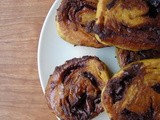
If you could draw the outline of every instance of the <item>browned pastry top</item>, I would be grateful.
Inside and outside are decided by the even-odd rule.
[[[101,105],[101,101],[100,97],[101,95],[101,91],[105,84],[108,79],[108,72],[104,63],[103,63],[96,57],[88,56],[84,56],[86,57],[79,58],[75,58],[66,62],[65,64],[55,68],[54,74],[50,76],[45,95],[47,99],[48,103],[54,114],[58,116],[60,119],[69,120],[87,120],[92,118],[98,115],[99,113],[103,111],[103,109]]]
[[[130,64],[116,74],[108,81],[106,86],[102,93],[102,103],[106,111],[107,111],[110,116],[112,120],[160,120],[160,68],[160,59],[152,59],[148,60],[145,60],[137,62]]]
[[[98,40],[99,41],[104,44],[109,45],[113,45],[120,48],[131,50],[135,50],[135,51],[139,50],[156,49],[160,49],[160,1],[158,0],[100,0],[98,4],[97,11],[97,16],[96,14],[97,19],[95,24],[92,28],[93,32],[97,34],[96,36]]]
[[[160,50],[151,50],[137,51],[131,51],[117,48],[116,53],[117,53],[117,57],[120,67],[123,67],[129,64],[129,63],[134,62],[140,60],[155,58],[160,58]]]
[[[80,15],[84,14],[80,12],[84,12],[86,8],[86,10],[88,9],[93,11],[94,13],[96,10],[97,0],[63,0],[59,8],[58,9],[58,21],[63,21],[61,20],[68,22],[76,22],[74,23],[78,22],[76,23],[81,22],[87,22],[82,20],[84,18],[80,18],[83,17]],[[84,11],[80,11],[83,10],[84,10]]]
[[[95,0],[62,0],[62,2],[59,7],[57,11],[57,15],[56,22],[58,32],[61,37],[68,42],[73,43],[71,44],[78,45],[87,46],[99,48],[99,47],[103,47],[106,46],[102,44],[97,41],[94,35],[95,34],[89,33],[87,32],[86,27],[92,21],[96,19],[96,15],[97,3],[99,1]]]

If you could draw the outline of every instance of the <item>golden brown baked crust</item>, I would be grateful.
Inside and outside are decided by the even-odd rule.
[[[116,52],[119,65],[121,68],[129,64],[130,63],[141,60],[155,58],[160,58],[160,50],[151,50],[135,51],[131,51],[118,48],[117,47]]]
[[[112,120],[160,120],[160,68],[160,59],[152,59],[148,60],[145,60],[132,63],[127,66],[116,74],[108,81],[106,86],[102,92],[102,104],[110,116]]]
[[[98,4],[97,11],[96,15],[97,19],[92,31],[96,33],[96,37],[98,41],[106,45],[111,45],[124,49],[132,50],[136,51],[141,50],[156,49],[160,49],[160,1],[158,0],[100,0]]]
[[[68,120],[87,120],[92,118],[96,116],[101,112],[103,111],[103,109],[101,105],[101,101],[100,97],[101,95],[101,91],[109,78],[108,73],[108,72],[104,63],[100,61],[97,57],[87,56],[85,56],[81,58],[75,58],[66,62],[65,64],[60,66],[55,69],[54,73],[50,76],[48,84],[46,88],[45,95],[48,102],[49,107],[52,109],[53,113],[61,119]]]
[[[57,11],[57,15],[56,22],[57,30],[60,36],[66,41],[72,44],[77,45],[79,45],[93,47],[99,48],[104,47],[106,46],[102,44],[97,41],[93,33],[88,33],[87,30],[86,26],[91,25],[90,23],[96,18],[96,14],[97,0],[62,0],[62,2]]]

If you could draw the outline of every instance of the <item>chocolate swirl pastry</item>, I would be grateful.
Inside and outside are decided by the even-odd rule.
[[[103,109],[101,105],[101,101],[100,97],[101,95],[101,91],[109,78],[108,72],[106,67],[104,63],[100,61],[97,57],[89,56],[85,56],[81,58],[75,58],[66,62],[66,63],[56,68],[53,74],[50,76],[48,84],[45,93],[46,98],[48,102],[49,107],[52,109],[53,113],[61,119],[64,120],[88,120],[96,116],[103,111]]]
[[[102,104],[112,120],[160,120],[160,59],[152,59],[148,60],[144,60],[135,62],[128,65],[112,77],[107,83],[107,84],[102,93]]]
[[[93,47],[100,48],[105,46],[97,41],[94,35],[95,34],[89,33],[87,32],[89,28],[86,26],[88,26],[92,25],[92,21],[95,20],[96,16],[97,2],[99,0],[62,0],[62,2],[57,11],[56,22],[57,30],[60,36],[66,41],[70,43],[75,45],[79,45]]]
[[[155,58],[160,58],[160,50],[151,50],[135,51],[131,51],[118,48],[116,50],[117,57],[120,67],[123,67],[129,64],[130,63],[141,60]]]
[[[130,50],[136,51],[152,49],[160,49],[160,0],[100,0],[98,4],[96,18],[97,16],[97,19],[94,26],[93,24],[92,27],[92,32],[96,33],[96,37],[98,41],[105,45],[113,45],[120,48]]]

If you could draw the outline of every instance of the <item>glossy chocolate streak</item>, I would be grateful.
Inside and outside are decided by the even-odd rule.
[[[119,61],[122,66],[124,66],[130,63],[135,61],[147,59],[154,58],[160,58],[160,50],[151,50],[137,51],[138,52],[132,51],[119,49],[118,52],[118,56],[120,61]]]
[[[95,24],[95,20],[88,22],[85,27],[86,31],[86,32],[90,33],[94,32],[93,29],[93,28]]]
[[[94,11],[96,10],[96,5],[94,3],[83,1],[85,0],[65,0],[63,1],[62,2],[62,3],[59,9],[58,10],[58,21],[64,20],[71,21],[73,22],[78,21],[78,16],[76,14],[80,11],[85,8],[90,9]]]
[[[159,58],[160,56],[160,50],[148,50],[144,51],[139,51],[136,53],[140,56],[140,60],[143,59],[155,58]]]
[[[84,64],[82,63],[77,63],[79,64],[75,64],[71,66],[70,66],[65,70],[63,74],[63,78],[62,82],[64,83],[67,77],[68,76],[75,70],[80,68],[84,66]]]
[[[118,33],[116,33],[112,30],[108,28],[107,28],[102,24],[95,25],[97,24],[95,24],[92,28],[94,29],[92,31],[97,34],[99,34],[97,35],[101,38],[100,39],[104,40],[108,38],[112,38],[115,36],[113,35],[118,35]],[[89,26],[88,25],[88,27],[89,27]]]
[[[141,65],[142,64],[133,64],[131,68],[125,70],[123,74],[122,73],[121,77],[117,78],[114,78],[109,81],[107,85],[109,87],[106,90],[112,99],[113,104],[115,103],[123,98],[123,95],[128,86],[131,84],[135,77],[136,77],[140,74],[139,72]]]
[[[92,27],[93,29],[92,31],[98,35],[103,42],[104,39],[104,41],[111,38],[117,37],[121,37],[125,39],[126,37],[128,40],[129,41],[134,41],[132,42],[136,41],[140,43],[141,44],[140,42],[145,41],[145,43],[150,44],[155,44],[156,46],[160,46],[160,27],[156,26],[158,27],[146,26],[144,26],[140,28],[128,28],[125,26],[121,25],[121,26],[117,32],[108,28],[101,24],[97,25],[96,24]],[[139,38],[137,38],[137,36],[138,34]],[[89,29],[89,26],[88,27]]]
[[[84,71],[83,76],[88,78],[95,87],[99,87],[98,86],[97,80],[95,76],[89,72],[85,72]]]
[[[147,4],[148,3],[150,9],[149,10],[149,17],[155,18],[160,12],[160,0],[147,0]]]
[[[89,111],[85,110],[84,111],[85,104],[86,106],[86,101],[87,97],[86,93],[82,93],[80,96],[80,98],[78,98],[78,100],[75,104],[71,105],[71,109],[70,107],[71,111],[72,117],[73,115],[76,119],[77,120],[82,119],[86,119],[90,116],[88,116]],[[82,118],[80,117],[83,116]]]
[[[160,94],[160,83],[158,83],[156,84],[150,88],[154,89],[153,90],[159,94]]]
[[[116,5],[117,0],[112,0],[108,5],[107,3],[107,7],[106,5],[107,9],[109,9],[110,10],[113,6],[114,8],[115,3]]]
[[[97,90],[97,96],[93,97],[93,96],[88,95],[88,93],[83,93],[79,96],[76,96],[78,100],[73,104],[71,104],[70,110],[72,115],[74,116],[75,115],[76,120],[84,120],[89,119],[89,115],[90,115],[94,112],[96,111],[98,113],[102,111],[104,109],[100,106],[99,105],[101,101],[100,96],[101,96],[101,92],[99,88],[98,89],[98,84],[95,76],[89,72],[84,72],[83,74],[82,72],[82,76],[83,76],[89,79],[93,86],[95,86]]]
[[[101,106],[101,109],[98,108],[98,109],[97,108],[97,104],[101,103],[100,102],[100,94],[98,95],[96,99],[95,98],[93,99],[89,98],[89,97],[86,93],[82,93],[81,97],[80,97],[76,103],[77,104],[72,105],[71,107],[71,111],[72,117],[73,115],[76,119],[77,120],[85,120],[89,119],[89,115],[92,115],[94,111],[95,112],[101,112],[103,110]],[[97,110],[99,109],[99,111],[97,111]]]
[[[130,120],[154,120],[154,110],[152,106],[150,106],[146,113],[140,114],[133,112],[125,108],[121,113],[121,114],[123,118],[123,119]]]
[[[64,98],[66,99],[61,100],[62,107],[62,111],[63,110],[65,115],[70,115],[71,113],[70,108],[69,110],[70,106],[70,103],[68,99],[68,97]]]

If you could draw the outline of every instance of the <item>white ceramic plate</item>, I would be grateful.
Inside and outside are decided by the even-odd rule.
[[[81,57],[85,55],[93,55],[99,57],[108,67],[113,73],[117,72],[119,70],[119,66],[118,65],[117,60],[115,57],[115,49],[114,47],[110,47],[98,49],[89,47],[77,46],[72,45],[62,40],[58,35],[56,30],[55,21],[56,10],[58,7],[61,1],[62,0],[56,0],[52,6],[47,16],[43,26],[42,29],[40,36],[38,50],[38,70],[41,84],[43,92],[45,91],[45,88],[47,84],[50,74],[52,74],[56,66],[63,64],[65,61],[71,59],[75,57]],[[106,114],[104,113],[103,113],[98,116],[99,117],[94,118],[94,120],[109,120]]]

